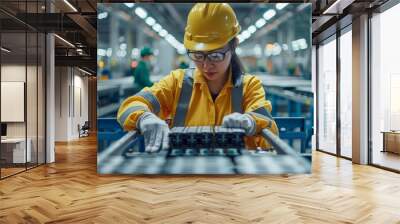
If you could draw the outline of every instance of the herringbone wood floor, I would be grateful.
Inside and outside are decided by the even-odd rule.
[[[352,165],[350,161],[336,158],[332,156],[317,152],[313,154],[313,175],[275,176],[174,176],[163,177],[143,176],[99,176],[96,172],[96,139],[92,137],[67,144],[56,144],[56,163],[40,167],[7,179],[0,181],[0,223],[158,223],[318,223],[400,223],[400,175],[368,166]]]

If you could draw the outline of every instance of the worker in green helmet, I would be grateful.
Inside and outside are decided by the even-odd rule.
[[[154,54],[152,49],[148,47],[143,47],[145,48],[142,48],[140,53],[141,57],[141,59],[138,64],[134,72],[134,83],[141,89],[145,87],[150,87],[154,84],[150,80],[150,76],[151,66],[150,62]]]

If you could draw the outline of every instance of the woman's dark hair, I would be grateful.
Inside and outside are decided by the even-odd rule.
[[[235,49],[237,45],[237,38],[233,38],[229,43],[229,45],[231,49],[232,55],[231,59],[232,77],[232,81],[234,84],[238,81],[237,80],[241,78],[241,76],[245,73],[243,65],[235,51]]]

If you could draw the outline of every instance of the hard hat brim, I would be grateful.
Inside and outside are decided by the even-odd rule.
[[[210,51],[215,50],[221,48],[222,48],[231,40],[225,41],[220,41],[209,43],[203,43],[191,40],[184,39],[184,45],[187,50],[192,51]]]

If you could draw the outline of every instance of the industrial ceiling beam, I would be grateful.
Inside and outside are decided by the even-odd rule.
[[[96,57],[88,56],[55,56],[55,65],[58,66],[74,66],[85,67],[89,68],[94,71],[96,70],[97,61]]]

